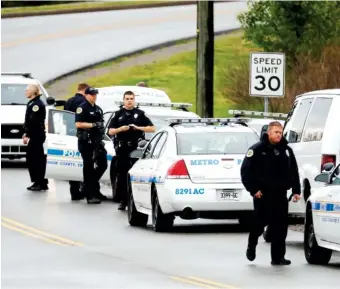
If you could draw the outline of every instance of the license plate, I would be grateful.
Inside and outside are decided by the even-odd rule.
[[[239,192],[238,192],[235,190],[219,190],[218,192],[218,196],[219,200],[236,201],[240,200],[239,199]]]

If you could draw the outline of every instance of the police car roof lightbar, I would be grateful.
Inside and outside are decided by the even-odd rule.
[[[28,78],[32,78],[31,73],[19,72],[1,72],[1,75],[17,76],[22,76]]]
[[[179,124],[188,124],[193,123],[191,124],[198,123],[207,123],[205,124],[211,123],[215,123],[226,124],[231,123],[244,125],[252,119],[248,118],[189,118],[173,119],[169,118],[171,119],[168,119],[169,125],[172,126]]]
[[[136,102],[136,106],[143,106],[160,107],[165,107],[182,108],[187,108],[192,107],[192,104],[188,103],[165,103],[147,102]],[[122,101],[117,102],[121,105],[122,105],[125,103]]]
[[[264,117],[282,118],[287,118],[287,114],[281,113],[273,113],[265,112],[255,111],[251,111],[233,110],[228,110],[228,113],[234,115],[240,114],[241,115],[261,116]]]

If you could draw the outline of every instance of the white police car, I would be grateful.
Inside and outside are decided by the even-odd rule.
[[[1,75],[1,157],[7,159],[19,159],[25,157],[26,153],[26,145],[24,145],[22,140],[23,130],[23,126],[25,119],[26,106],[28,101],[25,95],[25,91],[28,85],[33,84],[37,84],[40,88],[42,94],[41,99],[46,105],[47,103],[48,94],[42,84],[29,73],[13,72],[2,72]]]
[[[328,163],[324,165],[325,171],[315,177],[315,182],[324,183],[324,187],[313,188],[312,193],[307,200],[304,239],[304,247],[305,257],[308,263],[315,264],[327,264],[330,260],[332,255],[332,251],[336,251],[340,252],[340,163],[336,166],[332,163]]]
[[[147,226],[148,216],[152,216],[152,224],[155,231],[166,231],[173,226],[175,215],[185,219],[206,218],[224,218],[239,219],[240,222],[247,221],[253,207],[252,197],[245,189],[241,181],[240,168],[245,154],[250,146],[259,141],[259,135],[251,128],[247,127],[242,119],[177,119],[169,120],[171,125],[158,131],[143,150],[135,150],[130,156],[139,159],[129,172],[130,177],[129,190],[128,219],[131,226]],[[220,123],[229,122],[227,126],[213,125],[206,125],[210,123]]]

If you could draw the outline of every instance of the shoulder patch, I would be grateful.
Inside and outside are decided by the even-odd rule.
[[[80,107],[78,107],[76,111],[77,115],[78,114],[82,113],[83,109]]]
[[[246,155],[248,157],[252,157],[254,153],[255,152],[251,149],[249,149]]]
[[[36,112],[39,110],[39,106],[38,105],[34,105],[32,109],[35,113]]]

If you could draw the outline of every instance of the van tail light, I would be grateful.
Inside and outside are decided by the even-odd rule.
[[[322,173],[323,168],[326,163],[333,163],[335,167],[336,163],[336,155],[331,155],[323,154],[322,157],[321,162],[321,166],[320,170]]]
[[[167,173],[167,178],[172,179],[188,179],[189,177],[189,173],[187,169],[187,167],[184,160],[182,160],[184,159],[176,161],[168,170]]]

